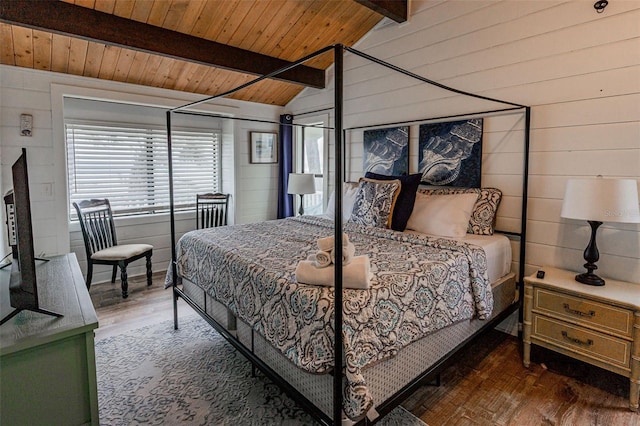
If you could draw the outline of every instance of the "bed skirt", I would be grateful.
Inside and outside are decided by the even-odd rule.
[[[446,357],[486,325],[488,321],[473,319],[448,326],[418,340],[400,350],[396,356],[375,364],[362,370],[375,404],[381,404],[393,397],[407,385],[431,367]],[[297,367],[265,340],[263,336],[254,331],[245,323],[237,318],[223,305],[212,298],[201,288],[187,280],[182,279],[182,290],[197,306],[239,340],[244,346],[267,364],[283,378],[328,416],[332,416],[333,377],[329,374],[311,374]],[[516,290],[515,275],[511,273],[492,283],[492,291],[494,298],[494,306],[491,319],[499,316],[517,301],[518,294]]]

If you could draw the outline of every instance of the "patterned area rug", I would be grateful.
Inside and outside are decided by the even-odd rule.
[[[234,425],[312,425],[317,424],[282,391],[261,374],[251,378],[251,364],[202,319],[196,316],[180,320],[180,329],[174,332],[172,320],[96,341],[96,355],[100,425]],[[399,406],[377,424],[385,426],[426,426],[423,422]]]

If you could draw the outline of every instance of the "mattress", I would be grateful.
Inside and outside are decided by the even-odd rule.
[[[475,245],[484,249],[487,260],[487,271],[490,282],[494,282],[507,274],[511,271],[512,255],[511,244],[509,238],[504,235],[499,234],[489,235],[481,235],[467,234],[462,238],[447,238],[453,240]],[[405,233],[417,235],[428,235],[412,230],[406,230]]]
[[[463,321],[439,330],[405,347],[395,356],[365,368],[363,372],[374,402],[374,407],[386,401],[426,370],[455,349],[488,322],[475,319]],[[204,290],[188,280],[183,280],[183,291],[196,303],[220,324],[236,336],[241,342],[328,416],[332,416],[333,376],[328,374],[319,375],[306,372],[293,364],[259,334],[253,331],[250,326],[234,317],[226,307],[213,299]],[[491,283],[494,302],[492,318],[497,316],[517,301],[517,294],[514,274],[510,273]]]
[[[489,281],[493,282],[506,275],[511,271],[512,255],[512,250],[509,238],[502,234],[484,235],[467,234],[461,238],[450,238],[431,235],[433,237],[449,239],[479,246],[483,248],[486,254],[487,260],[487,269]],[[403,233],[417,235],[430,235],[413,230],[406,229]],[[330,220],[334,219],[329,216],[325,214],[318,216]]]
[[[486,250],[475,244],[421,235],[415,235],[346,223],[344,228],[359,252],[369,255],[372,274],[370,291],[345,290],[343,329],[346,383],[345,399],[349,401],[347,415],[353,419],[359,418],[373,403],[361,371],[367,367],[395,355],[400,349],[438,329],[476,317],[484,320],[491,316],[494,302],[487,271]],[[310,373],[321,374],[333,370],[333,296],[331,287],[311,286],[296,282],[294,273],[299,260],[306,259],[308,251],[315,252],[317,238],[333,233],[333,223],[325,219],[301,217],[254,224],[223,227],[186,233],[176,246],[178,274],[201,287],[208,296],[228,307],[232,314],[263,336],[291,362]],[[486,241],[484,246],[492,248],[500,245]]]

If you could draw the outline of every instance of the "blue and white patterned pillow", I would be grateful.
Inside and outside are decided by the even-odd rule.
[[[401,187],[401,182],[398,180],[377,180],[361,178],[359,182],[359,186],[355,201],[349,222],[372,227],[389,228],[396,199]]]

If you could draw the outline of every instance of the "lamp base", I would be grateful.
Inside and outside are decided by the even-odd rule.
[[[595,274],[590,272],[586,272],[575,276],[575,280],[581,283],[594,286],[604,286],[606,281]]]
[[[584,266],[587,270],[587,272],[577,275],[576,274],[575,280],[581,283],[594,286],[604,286],[606,281],[592,272],[597,269],[596,263],[599,259],[599,254],[596,242],[596,236],[598,227],[603,223],[599,221],[588,221],[591,228],[591,235],[589,243],[584,252],[584,258],[586,262]]]

